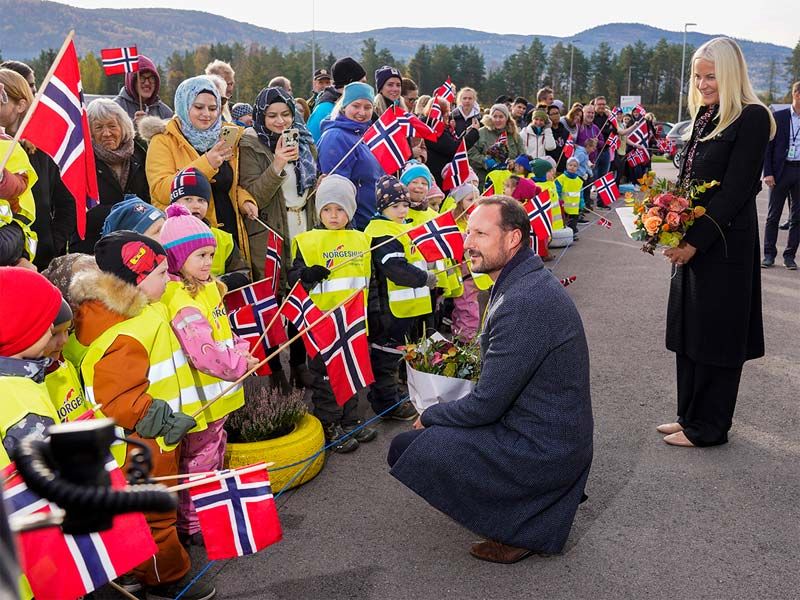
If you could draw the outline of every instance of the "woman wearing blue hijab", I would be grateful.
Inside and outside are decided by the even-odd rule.
[[[191,166],[204,174],[211,182],[212,196],[207,215],[208,223],[233,235],[245,260],[251,264],[247,229],[244,218],[252,219],[258,216],[258,208],[253,198],[239,183],[239,158],[238,137],[232,146],[219,140],[223,125],[221,113],[221,95],[212,79],[204,75],[184,80],[175,91],[175,115],[167,121],[152,117],[145,117],[139,123],[139,134],[149,142],[146,164],[146,171],[150,188],[152,204],[163,211],[169,204],[173,180],[178,172]]]

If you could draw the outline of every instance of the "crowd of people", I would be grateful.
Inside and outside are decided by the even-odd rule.
[[[140,56],[139,71],[128,74],[117,98],[93,100],[87,109],[100,196],[99,203],[88,211],[85,236],[77,236],[75,204],[50,157],[24,142],[0,178],[0,267],[0,296],[6,311],[0,343],[0,385],[9,399],[0,417],[5,464],[25,434],[96,408],[154,449],[153,476],[209,471],[222,467],[226,417],[247,402],[241,386],[204,411],[201,404],[259,363],[230,327],[222,301],[225,292],[265,278],[265,251],[270,230],[283,237],[281,277],[276,286],[279,301],[300,284],[323,311],[362,288],[368,318],[371,366],[376,378],[367,395],[372,410],[386,419],[410,421],[419,417],[411,404],[402,400],[398,382],[401,344],[434,329],[466,341],[477,336],[494,281],[468,264],[428,264],[403,232],[450,210],[462,232],[467,230],[467,211],[491,190],[523,202],[548,193],[552,233],[534,244],[543,260],[549,260],[548,248],[577,242],[579,224],[605,203],[592,195],[592,182],[614,170],[618,182],[635,183],[650,165],[629,166],[625,155],[655,140],[655,116],[638,110],[614,120],[604,96],[566,107],[545,86],[534,99],[499,97],[484,111],[474,88],[461,87],[453,102],[419,93],[418,86],[390,65],[377,69],[371,82],[360,63],[348,56],[314,73],[311,98],[294,97],[289,79],[275,76],[251,103],[232,103],[236,72],[220,60],[178,85],[172,109],[160,101],[160,77],[152,61]],[[336,404],[321,355],[309,360],[302,339],[290,345],[288,378],[279,358],[271,361],[270,384],[286,392],[293,386],[310,388],[313,406],[334,452],[347,453],[376,438],[377,430],[360,422],[356,395],[343,406]],[[183,495],[177,514],[147,515],[159,553],[131,574],[154,598],[171,598],[185,586],[190,565],[186,547],[204,544],[190,499]],[[410,137],[411,157],[397,173],[387,175],[361,136],[392,105],[432,122],[437,111],[445,127],[436,140]],[[3,153],[33,102],[36,74],[21,62],[0,64],[0,121]],[[470,167],[468,179],[449,189],[442,174],[464,140]],[[198,581],[182,598],[209,598],[214,589]],[[647,139],[634,142],[626,136],[643,123]],[[358,257],[338,270],[339,257]],[[619,141],[612,153],[607,141],[613,133]]]

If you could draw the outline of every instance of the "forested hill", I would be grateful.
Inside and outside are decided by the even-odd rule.
[[[273,46],[284,52],[293,47],[300,49],[311,42],[311,32],[285,33],[198,11],[155,8],[143,9],[83,9],[43,0],[0,0],[3,18],[0,27],[0,53],[3,57],[24,59],[37,56],[42,49],[59,47],[67,31],[75,28],[78,53],[98,52],[100,48],[137,44],[140,50],[162,64],[171,53],[214,43]],[[378,40],[378,48],[386,48],[399,60],[408,61],[422,45],[471,45],[481,52],[489,71],[499,67],[504,59],[537,37],[547,49],[558,42],[569,43],[589,54],[603,41],[615,52],[626,46],[640,42],[652,47],[662,38],[673,45],[682,43],[683,33],[667,31],[646,25],[617,23],[598,26],[570,37],[558,38],[541,26],[529,35],[504,35],[457,28],[391,28],[354,33],[316,32],[317,44],[325,54],[359,56],[365,38]],[[758,88],[765,88],[770,65],[777,65],[778,88],[785,85],[784,65],[792,49],[773,44],[740,40]],[[690,32],[686,41],[695,47],[718,33],[710,34]]]

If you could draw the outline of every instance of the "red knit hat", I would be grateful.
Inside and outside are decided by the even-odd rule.
[[[31,347],[49,330],[61,307],[62,297],[59,291],[44,277],[35,271],[18,267],[1,267],[0,272],[0,314],[4,316],[0,320],[0,356],[10,357]]]

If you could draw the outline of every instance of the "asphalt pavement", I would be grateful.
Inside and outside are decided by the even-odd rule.
[[[250,557],[215,563],[205,576],[216,584],[219,598],[232,599],[510,599],[659,599],[779,599],[800,598],[800,511],[797,500],[800,471],[799,415],[800,357],[800,274],[778,266],[762,272],[767,356],[745,365],[733,428],[727,446],[690,450],[665,445],[654,426],[675,418],[674,355],[663,347],[670,265],[661,257],[640,252],[640,244],[627,238],[614,212],[610,213],[613,229],[589,226],[556,265],[556,276],[577,275],[568,291],[581,313],[590,347],[595,433],[594,460],[586,491],[590,499],[580,507],[564,554],[552,557],[533,557],[510,567],[472,559],[467,548],[477,537],[435,510],[389,475],[385,458],[391,438],[411,424],[379,424],[379,439],[347,455],[331,455],[323,472],[311,482],[278,498],[285,538],[281,543]],[[767,204],[765,191],[757,198],[762,227]],[[659,175],[675,175],[671,165],[657,164]],[[783,250],[787,232],[780,232],[779,251]]]

